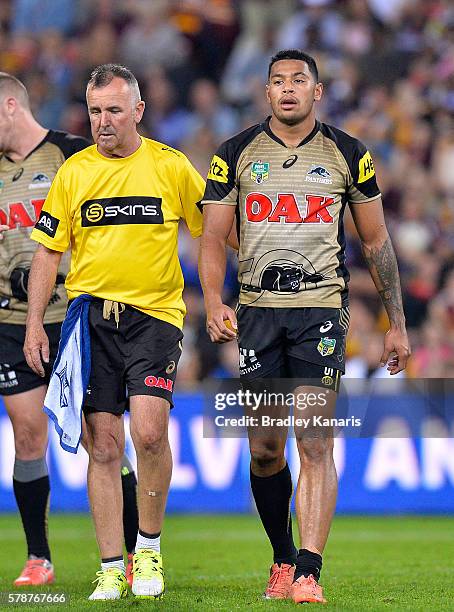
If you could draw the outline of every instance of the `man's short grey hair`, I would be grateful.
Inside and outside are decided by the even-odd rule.
[[[123,65],[110,63],[97,66],[92,72],[89,80],[87,84],[87,90],[89,87],[96,88],[101,88],[110,84],[115,77],[123,79],[128,85],[134,97],[136,103],[142,99],[137,79],[129,69]]]
[[[8,96],[14,97],[19,103],[23,107],[29,110],[30,106],[29,97],[26,88],[22,82],[11,74],[4,72],[0,72],[0,100],[2,100]]]

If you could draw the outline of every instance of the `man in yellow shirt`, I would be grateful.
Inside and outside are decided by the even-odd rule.
[[[60,131],[49,130],[39,124],[32,114],[28,93],[24,85],[14,76],[0,71],[0,332],[0,395],[12,424],[15,452],[12,485],[26,540],[28,557],[21,573],[14,581],[14,587],[36,586],[54,582],[55,577],[47,531],[49,502],[51,487],[46,458],[48,442],[48,419],[42,410],[48,378],[39,376],[28,367],[23,354],[28,295],[27,290],[29,270],[36,245],[29,238],[58,169],[67,158],[90,145],[89,140]],[[44,317],[45,330],[49,338],[50,351],[47,375],[57,353],[62,321],[65,317],[67,301],[63,285],[67,270],[68,257],[61,260],[55,286]],[[127,577],[132,582],[132,553],[136,543],[137,525],[136,478],[128,458],[124,454],[121,468],[124,508],[123,521],[128,558]]]
[[[164,590],[160,536],[171,475],[172,461],[168,438],[168,422],[178,361],[181,353],[182,327],[185,309],[182,298],[183,278],[177,254],[178,222],[184,218],[194,238],[202,232],[202,216],[198,206],[204,192],[204,181],[183,154],[163,144],[141,137],[136,130],[144,110],[137,81],[130,71],[120,65],[108,64],[94,69],[87,87],[87,105],[95,144],[68,159],[58,171],[32,235],[39,245],[33,260],[29,285],[29,309],[24,350],[28,363],[38,373],[44,376],[44,365],[48,359],[48,340],[41,323],[62,253],[71,247],[71,263],[65,286],[70,300],[86,293],[93,297],[88,311],[91,346],[91,373],[83,404],[90,439],[88,479],[89,495],[102,562],[97,587],[89,599],[117,599],[127,594],[122,548],[120,461],[124,445],[122,417],[126,404],[126,390],[130,401],[131,433],[138,459],[138,486],[139,530],[134,561],[133,594],[141,597],[160,598]]]

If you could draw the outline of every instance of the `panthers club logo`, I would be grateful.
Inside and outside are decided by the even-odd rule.
[[[102,206],[98,203],[94,202],[88,208],[86,212],[86,216],[87,220],[93,223],[95,223],[102,219],[102,218],[104,214],[104,210]]]
[[[311,169],[307,173],[305,180],[307,182],[312,182],[324,184],[332,184],[332,180],[330,172],[324,167],[320,165],[312,165]]]

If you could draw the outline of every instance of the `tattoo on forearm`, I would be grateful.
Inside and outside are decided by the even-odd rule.
[[[387,312],[391,324],[395,325],[401,328],[404,326],[404,318],[401,289],[397,262],[395,254],[389,235],[383,245],[379,247],[370,248],[362,243],[362,250],[370,272],[378,291]]]

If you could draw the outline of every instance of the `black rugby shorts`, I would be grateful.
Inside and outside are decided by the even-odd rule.
[[[181,354],[183,333],[176,326],[146,314],[126,304],[124,312],[120,313],[118,329],[113,312],[109,320],[103,319],[103,300],[96,299],[90,304],[89,319],[91,346],[91,371],[88,388],[84,400],[83,412],[105,412],[122,415],[127,407],[127,397],[138,395],[148,395],[165,398],[173,406],[172,398],[178,363]]]
[[[43,378],[36,374],[27,364],[23,351],[23,347],[25,339],[25,325],[0,323],[0,396],[15,395],[48,384],[54,360],[57,354],[61,328],[61,323],[47,324],[44,328],[49,339],[50,357],[50,362],[44,365],[45,377]]]
[[[240,305],[237,311],[240,377],[244,381],[250,381],[261,378],[276,379],[304,379],[307,384],[338,390],[340,382],[340,376],[345,370],[345,345],[349,319],[348,307],[338,308],[320,308],[316,307],[288,308],[257,307]]]

